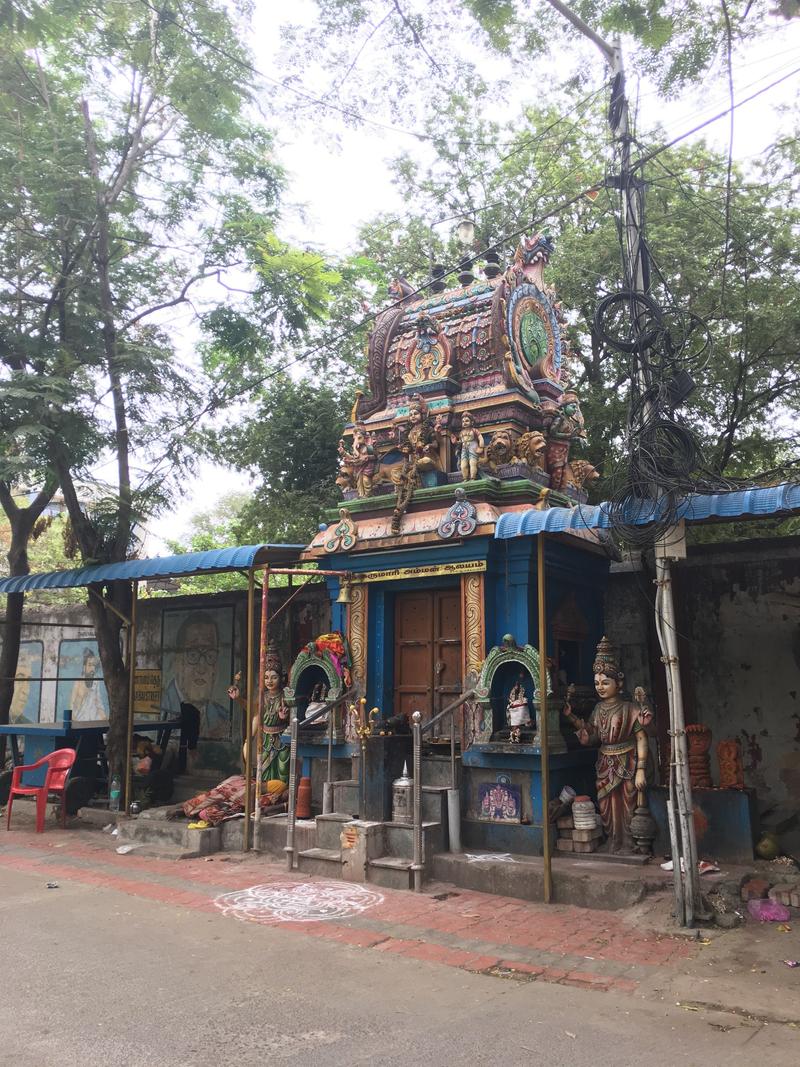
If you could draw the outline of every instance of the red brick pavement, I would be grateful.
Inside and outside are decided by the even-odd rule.
[[[422,894],[380,889],[382,901],[347,921],[280,922],[281,930],[500,977],[551,982],[603,991],[634,993],[642,980],[664,966],[676,966],[696,950],[685,940],[648,934],[634,927],[622,913],[586,910],[562,905],[548,906],[464,890],[453,890],[438,900],[430,891]],[[38,835],[22,831],[0,837],[0,868],[41,875],[43,879],[103,888],[174,907],[216,912],[215,898],[224,893],[275,882],[319,880],[289,876],[283,865],[255,856],[174,861],[115,852],[106,837],[93,842],[70,832]]]

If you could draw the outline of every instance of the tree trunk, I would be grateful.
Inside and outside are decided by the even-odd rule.
[[[0,502],[8,518],[11,529],[11,543],[8,555],[10,576],[24,576],[30,572],[27,549],[33,527],[52,498],[55,488],[55,481],[47,483],[28,507],[20,508],[15,502],[8,483],[0,482]],[[8,593],[0,654],[0,725],[9,723],[11,703],[13,699],[18,662],[24,607],[24,593]],[[6,737],[1,737],[0,742],[0,770],[5,765]]]
[[[123,655],[121,633],[124,625],[122,619],[108,605],[110,604],[126,618],[130,618],[131,602],[131,590],[128,582],[112,582],[106,586],[90,584],[88,604],[97,640],[104,680],[108,692],[110,713],[106,745],[110,773],[122,773],[126,756],[128,704],[129,698],[128,673]]]

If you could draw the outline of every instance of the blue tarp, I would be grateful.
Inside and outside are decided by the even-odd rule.
[[[78,587],[115,580],[130,581],[189,576],[195,574],[246,570],[255,564],[266,563],[281,566],[297,560],[305,545],[264,545],[240,546],[148,559],[139,559],[78,569],[0,579],[0,593],[25,592],[36,589],[54,589]]]
[[[752,516],[756,517],[800,513],[800,484],[785,483],[779,486],[709,494],[692,494],[686,497],[678,509],[678,514],[688,522],[696,522]],[[571,508],[529,509],[524,511],[502,514],[497,523],[494,536],[499,539],[536,535],[541,532],[562,533],[572,530],[607,529],[611,527],[610,504],[605,502],[595,506],[581,505]],[[646,525],[658,516],[658,506],[655,502],[644,501],[625,519],[632,525]]]

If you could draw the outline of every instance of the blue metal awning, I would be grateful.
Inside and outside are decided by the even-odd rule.
[[[689,494],[678,508],[678,515],[690,523],[752,516],[759,517],[800,513],[800,484],[785,483],[778,486],[709,494]],[[530,509],[523,511],[503,514],[498,520],[494,535],[498,540],[541,533],[566,533],[573,531],[607,529],[611,527],[610,504],[605,502],[595,506],[581,505],[571,508],[556,507],[542,510]],[[646,525],[658,517],[660,509],[656,502],[644,501],[625,518],[632,525]]]
[[[79,587],[116,580],[131,581],[177,577],[186,577],[197,574],[247,570],[254,565],[269,563],[274,566],[289,565],[297,560],[305,545],[286,544],[239,546],[147,559],[139,559],[84,568],[0,579],[0,594],[31,591],[37,589],[57,589]]]

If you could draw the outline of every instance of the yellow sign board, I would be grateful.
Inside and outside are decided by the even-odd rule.
[[[134,682],[134,715],[160,715],[161,691],[161,670],[140,669],[135,671]]]
[[[486,560],[474,560],[469,561],[411,567],[393,568],[384,570],[364,572],[353,576],[353,582],[376,582],[459,575],[486,571]]]

